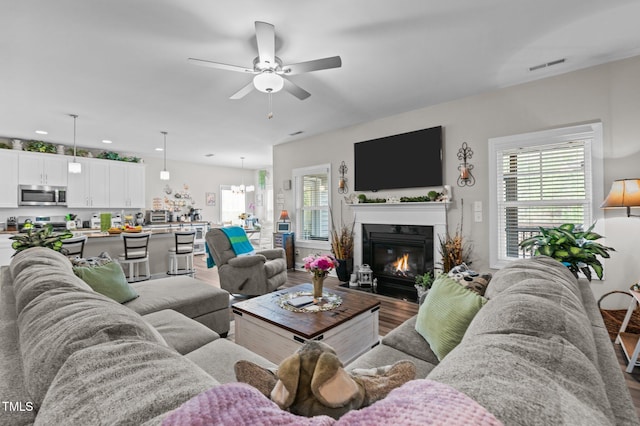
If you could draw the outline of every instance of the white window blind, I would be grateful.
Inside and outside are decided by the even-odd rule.
[[[329,215],[330,195],[331,197],[330,173],[331,169],[329,164],[293,170],[296,192],[296,240],[304,246],[307,241],[309,246],[324,247],[329,241]]]
[[[304,239],[313,240],[328,241],[329,230],[328,227],[328,208],[329,204],[328,195],[328,175],[325,173],[321,174],[304,175],[302,178],[303,190],[303,204],[302,208],[303,222],[302,233]]]
[[[519,248],[519,242],[539,232],[539,227],[549,227],[570,223],[588,227],[594,220],[594,198],[601,199],[601,190],[594,196],[593,146],[596,139],[601,147],[601,133],[594,132],[602,126],[581,126],[577,132],[575,127],[526,135],[489,140],[492,159],[491,175],[494,179],[492,191],[493,205],[496,211],[492,213],[492,230],[491,259],[492,267],[498,267],[510,260],[530,256]]]

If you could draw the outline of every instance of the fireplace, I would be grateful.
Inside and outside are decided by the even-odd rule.
[[[434,253],[437,257],[438,249],[438,235],[446,234],[447,208],[449,203],[443,202],[414,202],[410,203],[363,203],[350,205],[355,217],[354,238],[354,269],[365,263],[372,267],[376,267],[370,259],[364,260],[364,225],[382,225],[393,224],[397,227],[408,229],[425,226],[431,229],[431,245],[429,250],[429,240],[419,243],[427,246],[424,251],[424,256],[429,258],[421,260],[412,257],[419,244],[414,240],[419,236],[413,236],[409,238],[408,250],[410,266],[420,264],[423,272],[434,267]],[[409,300],[416,300],[417,293],[410,278],[391,276],[382,281],[379,276],[376,276],[378,283],[390,290],[392,296]],[[401,249],[396,243],[390,245],[388,241],[379,244],[379,250],[391,251],[388,254],[394,263],[398,257],[405,256]],[[416,269],[415,274],[420,274],[420,270]],[[407,291],[401,292],[396,290],[400,289]],[[385,244],[389,247],[383,248]]]
[[[377,281],[376,293],[411,300],[416,300],[416,292],[414,285],[416,276],[421,275],[428,271],[432,271],[434,266],[433,248],[434,244],[434,231],[433,226],[380,224],[362,224],[362,263],[369,264],[373,272],[373,276]]]

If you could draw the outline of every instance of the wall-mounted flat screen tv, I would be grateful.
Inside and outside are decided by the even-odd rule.
[[[354,171],[355,175],[354,186],[355,191],[375,191],[385,189],[392,189],[443,186],[442,147],[442,126],[430,128],[376,139],[354,144]]]

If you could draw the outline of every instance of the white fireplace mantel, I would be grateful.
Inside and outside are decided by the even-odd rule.
[[[411,202],[409,203],[362,203],[349,205],[354,211],[354,266],[362,265],[362,224],[369,224],[417,225],[434,227],[434,256],[439,252],[439,235],[444,235],[447,230],[447,212],[448,202]]]

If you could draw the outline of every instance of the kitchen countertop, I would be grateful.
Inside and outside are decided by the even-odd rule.
[[[147,232],[153,235],[160,234],[167,234],[186,229],[188,230],[192,225],[205,225],[209,222],[202,221],[200,222],[179,222],[157,223],[143,226],[142,232]],[[77,228],[77,229],[71,231],[78,234],[85,235],[89,238],[119,237],[121,234],[112,234],[104,233],[97,229],[85,228]],[[20,233],[17,231],[0,231],[0,234],[7,234],[11,235]]]

